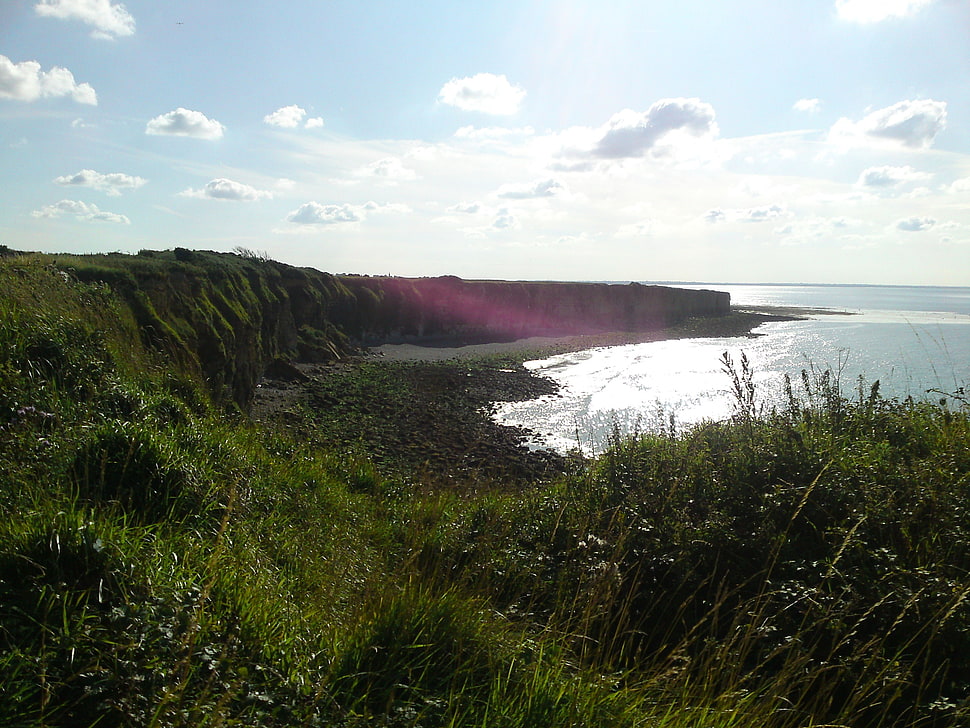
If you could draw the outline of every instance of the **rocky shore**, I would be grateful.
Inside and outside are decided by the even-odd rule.
[[[254,421],[286,425],[298,435],[321,438],[321,443],[363,452],[383,472],[423,472],[428,478],[485,482],[492,478],[524,482],[553,477],[570,466],[567,459],[553,452],[532,450],[524,445],[529,432],[496,423],[491,416],[494,402],[527,400],[556,392],[556,383],[528,372],[521,363],[563,352],[676,338],[752,335],[752,330],[764,322],[797,319],[799,311],[738,311],[723,317],[696,319],[660,331],[567,337],[533,337],[510,342],[464,344],[459,341],[437,341],[432,345],[398,344],[375,347],[366,354],[327,364],[283,365],[270,369],[258,386],[251,410]]]

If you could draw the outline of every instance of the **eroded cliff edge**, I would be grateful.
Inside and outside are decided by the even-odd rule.
[[[417,343],[439,339],[463,341],[501,341],[534,336],[582,335],[618,331],[638,332],[665,328],[692,317],[725,315],[730,312],[730,295],[722,292],[680,289],[655,285],[586,283],[481,281],[448,276],[436,278],[341,277],[341,282],[354,292],[358,299],[371,301],[372,312],[355,333],[364,345],[407,342]]]
[[[324,361],[345,356],[366,346],[393,343],[506,341],[529,336],[563,336],[620,331],[637,332],[657,330],[697,317],[721,316],[730,313],[729,293],[635,284],[469,281],[450,276],[435,278],[408,278],[335,275],[243,254],[201,252],[178,249],[171,251],[144,251],[137,255],[55,256],[51,264],[85,282],[106,285],[132,310],[145,344],[166,354],[172,361],[202,378],[216,396],[246,407],[266,367],[278,360]]]

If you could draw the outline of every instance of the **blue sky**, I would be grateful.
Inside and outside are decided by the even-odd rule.
[[[14,248],[58,252],[130,252],[179,246],[224,251],[243,247],[289,263],[335,272],[563,280],[680,280],[722,282],[816,282],[970,285],[970,5],[964,0],[681,0],[676,3],[629,1],[362,2],[349,0],[225,1],[3,0],[0,15],[0,242]]]

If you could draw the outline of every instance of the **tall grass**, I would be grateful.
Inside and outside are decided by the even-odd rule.
[[[130,312],[104,288],[64,276],[47,261],[0,260],[0,502],[7,516],[0,520],[0,724],[14,726],[632,726],[691,727],[958,726],[966,723],[970,679],[970,419],[962,392],[939,402],[885,400],[873,386],[845,395],[834,376],[810,372],[789,386],[788,406],[772,413],[758,409],[749,365],[723,362],[739,399],[733,420],[616,439],[607,452],[551,484],[503,486],[376,464],[361,447],[312,448],[279,430],[259,429],[212,406],[198,384],[142,346]]]

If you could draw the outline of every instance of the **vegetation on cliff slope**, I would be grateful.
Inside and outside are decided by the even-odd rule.
[[[828,376],[807,374],[782,412],[757,413],[747,368],[727,364],[726,385],[737,384],[738,406],[733,421],[618,440],[605,456],[549,480],[503,487],[501,477],[455,476],[371,458],[366,443],[334,440],[313,416],[300,420],[301,438],[213,402],[186,318],[168,317],[138,307],[145,274],[68,272],[45,257],[0,259],[0,507],[7,516],[0,522],[0,724],[11,726],[715,726],[955,726],[967,723],[970,682],[970,419],[963,393],[932,403],[887,401],[868,388],[846,395]],[[211,300],[191,315],[246,328],[256,315],[234,300]],[[177,277],[179,268],[156,263],[156,275]]]

